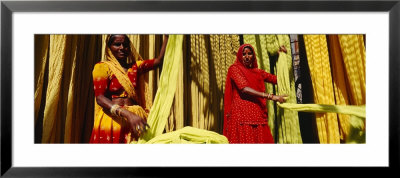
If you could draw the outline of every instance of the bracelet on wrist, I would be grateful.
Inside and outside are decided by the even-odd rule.
[[[121,114],[122,108],[121,107],[117,109],[117,112],[118,116],[122,117]]]
[[[116,104],[112,105],[112,107],[110,108],[110,112],[114,115],[117,115],[116,111],[117,111],[118,108],[119,110],[120,106]]]
[[[272,100],[274,95],[273,94],[269,94],[269,99]]]

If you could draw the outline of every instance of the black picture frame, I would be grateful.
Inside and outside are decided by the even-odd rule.
[[[89,167],[81,168],[77,167],[73,168],[26,168],[12,167],[12,94],[13,90],[12,85],[12,37],[13,31],[12,26],[13,12],[106,12],[151,11],[168,12],[177,11],[181,12],[190,11],[212,11],[220,11],[233,12],[238,11],[253,12],[257,11],[262,12],[266,11],[277,12],[389,12],[389,67],[389,112],[389,169],[392,170],[399,168],[399,140],[400,130],[398,121],[400,117],[399,110],[400,92],[399,88],[400,54],[400,0],[382,1],[367,0],[361,1],[327,1],[323,0],[281,1],[266,0],[254,1],[237,1],[233,0],[227,1],[138,1],[1,1],[1,102],[1,176],[10,177],[115,177],[142,176],[165,176],[170,175],[174,172],[179,174],[177,168],[167,168],[163,167],[151,168],[139,168],[111,167],[103,168]],[[201,171],[204,176],[209,175],[203,172],[215,171],[214,168],[188,168],[184,170],[195,173]],[[250,170],[251,174],[266,172],[257,168]],[[242,169],[229,169],[230,172],[240,172]]]

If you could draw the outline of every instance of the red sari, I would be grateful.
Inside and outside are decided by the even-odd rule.
[[[275,143],[268,125],[267,114],[266,99],[264,98],[252,96],[240,92],[243,88],[248,87],[261,92],[265,92],[265,86],[264,82],[268,82],[276,84],[277,80],[276,76],[266,72],[264,70],[258,69],[254,48],[248,44],[244,44],[239,48],[235,63],[229,67],[225,86],[224,105],[224,124],[223,135],[227,137],[230,143]],[[246,68],[242,61],[242,56],[243,50],[247,45],[253,49],[254,57],[252,68]]]

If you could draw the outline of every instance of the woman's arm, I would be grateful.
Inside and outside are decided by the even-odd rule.
[[[245,87],[240,91],[243,93],[245,93],[249,95],[259,97],[266,98],[270,100],[277,101],[281,103],[285,102],[286,101],[285,97],[289,96],[287,95],[281,95],[265,94],[267,93],[257,91],[249,87]]]
[[[129,130],[135,134],[135,135],[139,135],[139,133],[136,129],[139,125],[139,131],[141,132],[145,132],[148,126],[147,122],[142,118],[127,110],[121,107],[118,107],[116,110],[117,115],[120,114],[119,116],[126,118],[127,120]],[[97,95],[96,98],[97,103],[102,107],[107,110],[110,110],[113,106],[114,105],[112,101],[103,95]]]
[[[169,35],[165,35],[163,43],[158,57],[156,59],[155,57],[154,64],[153,66],[155,67],[155,68],[159,66],[161,63],[164,57],[166,46],[168,41]]]

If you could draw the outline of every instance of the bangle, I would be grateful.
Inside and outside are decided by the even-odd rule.
[[[263,98],[265,98],[265,93],[263,93]]]
[[[120,106],[116,104],[115,104],[110,108],[110,112],[115,115],[117,115],[116,111],[119,107],[120,109]]]
[[[120,106],[119,109],[117,111],[118,116],[122,117],[121,116],[121,114],[122,108]]]
[[[273,94],[268,94],[268,97],[267,97],[270,101],[273,97]]]

